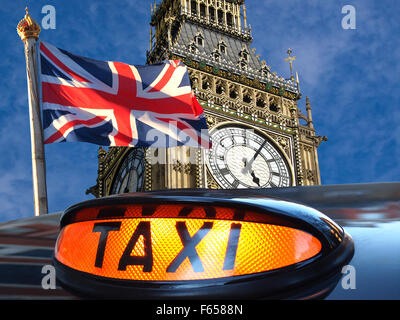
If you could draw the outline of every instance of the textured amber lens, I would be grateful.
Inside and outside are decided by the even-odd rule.
[[[169,218],[125,218],[121,219],[109,219],[78,222],[65,226],[60,233],[55,250],[55,256],[57,260],[67,266],[77,270],[104,277],[119,279],[165,281],[210,279],[259,273],[284,267],[312,258],[320,252],[321,244],[319,240],[308,233],[293,228],[269,224],[251,222],[208,219]]]

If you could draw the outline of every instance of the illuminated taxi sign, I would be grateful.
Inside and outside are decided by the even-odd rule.
[[[257,199],[240,200],[167,196],[149,197],[129,195],[125,197],[111,197],[87,201],[67,209],[60,221],[60,231],[55,248],[54,263],[58,280],[66,288],[88,297],[149,299],[168,298],[262,298],[284,294],[286,288],[291,289],[297,285],[305,288],[324,275],[332,276],[334,270],[339,270],[353,253],[353,245],[350,237],[336,224],[326,216],[310,208],[282,201]],[[324,291],[319,291],[311,296],[317,296]]]
[[[308,233],[288,227],[251,222],[201,219],[141,218],[103,220],[80,222],[66,226],[62,231],[58,241],[55,256],[58,261],[71,268],[99,276],[118,279],[164,281],[179,280],[194,280],[236,276],[269,271],[304,261],[317,255],[321,249],[320,241]]]

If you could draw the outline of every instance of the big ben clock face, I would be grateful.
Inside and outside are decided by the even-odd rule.
[[[144,150],[141,148],[132,148],[127,155],[120,166],[115,176],[113,184],[111,190],[111,194],[117,194],[124,193],[141,191],[143,187],[144,181],[145,164],[144,163]]]
[[[207,153],[207,157],[209,168],[218,184],[222,187],[227,189],[238,188],[253,188],[286,187],[291,186],[292,182],[291,173],[289,166],[280,151],[265,137],[253,130],[244,128],[239,126],[226,126],[215,130],[211,133],[212,147]]]

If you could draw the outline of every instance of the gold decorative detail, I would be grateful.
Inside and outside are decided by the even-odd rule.
[[[300,93],[295,93],[287,91],[286,89],[280,92],[280,89],[273,86],[269,87],[257,80],[252,80],[248,78],[243,74],[240,76],[221,70],[218,74],[222,78],[243,84],[263,91],[282,96],[291,100],[296,101],[301,98]],[[192,60],[190,64],[185,63],[189,68],[193,68],[195,70],[199,70],[204,71],[208,73],[213,74],[213,68],[209,66],[205,66],[204,68],[200,68],[200,64]],[[170,59],[180,60],[184,60],[185,58],[181,56],[176,55],[172,55]],[[276,78],[277,76],[276,72],[272,74],[274,74]]]
[[[107,176],[107,177],[104,182],[105,182],[105,186],[106,194],[109,195],[110,193],[110,191],[114,175],[111,175]]]
[[[180,162],[179,160],[175,160],[175,161],[172,167],[174,171],[175,171],[186,174],[191,174],[195,172],[195,168],[189,163],[183,164],[185,163]]]
[[[104,159],[107,154],[107,152],[100,146],[98,150],[98,156],[99,162],[104,162]]]
[[[296,60],[296,59],[295,55],[294,57],[291,56],[292,50],[289,48],[287,52],[288,56],[289,57],[284,60],[287,62],[289,62],[290,67],[291,79],[292,80],[294,80],[293,73],[293,69],[292,62]]]
[[[19,23],[17,27],[17,32],[21,39],[23,41],[29,38],[34,38],[38,39],[41,31],[39,24],[31,18],[30,14],[29,16],[28,8],[26,8],[26,13],[24,19],[22,19]]]
[[[303,148],[305,152],[311,152],[313,148],[309,146],[303,145]]]
[[[221,189],[217,183],[211,175],[209,171],[207,169],[207,188],[210,189]]]
[[[217,118],[212,116],[208,114],[206,114],[206,119],[208,128],[210,129],[218,123],[218,122]]]
[[[314,140],[316,148],[317,147],[324,141],[326,141],[329,139],[325,136],[313,136],[312,139]]]
[[[179,160],[175,160],[177,161],[173,164],[173,170],[178,172],[182,172],[183,170],[183,165]]]
[[[91,194],[97,198],[99,197],[99,188],[98,184],[95,185],[87,189],[85,193],[86,195]]]
[[[183,173],[187,174],[191,174],[195,172],[195,168],[189,163],[188,163],[184,165],[183,168]]]
[[[315,176],[313,171],[308,169],[306,171],[306,179],[313,182],[315,181]]]
[[[151,191],[152,187],[152,167],[149,161],[148,160],[147,152],[146,151],[145,164],[145,179],[144,190],[147,191]]]
[[[285,149],[288,147],[288,144],[287,140],[282,138],[278,138],[278,142],[284,150]]]

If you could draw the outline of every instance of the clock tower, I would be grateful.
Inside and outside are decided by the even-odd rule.
[[[166,149],[110,147],[107,151],[100,147],[98,155],[99,163],[97,184],[86,191],[98,197],[127,192],[180,188],[255,188],[284,187],[300,185],[317,185],[321,183],[317,151],[318,145],[327,138],[316,135],[312,118],[311,105],[307,96],[305,106],[306,114],[302,113],[299,106],[301,96],[297,74],[293,75],[293,61],[292,50],[288,49],[286,61],[290,64],[290,75],[287,79],[272,72],[270,67],[251,46],[252,38],[251,26],[247,22],[245,0],[165,0],[151,7],[150,44],[146,62],[150,64],[169,59],[181,59],[188,67],[192,87],[205,112],[213,147],[207,151],[184,146]]]

